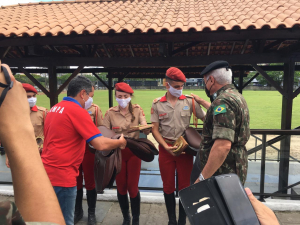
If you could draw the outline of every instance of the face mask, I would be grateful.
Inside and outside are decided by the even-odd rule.
[[[182,94],[183,89],[179,90],[178,90],[174,88],[168,83],[170,88],[169,90],[170,94],[174,96],[175,97],[179,98]]]
[[[120,106],[122,108],[126,108],[129,103],[131,100],[131,98],[129,97],[125,99],[122,99],[116,98],[116,100]]]
[[[208,98],[210,98],[210,101],[213,102],[216,96],[215,94],[211,95],[210,92],[211,89],[213,85],[211,86],[210,90],[207,89],[206,84],[208,81],[207,79],[207,82],[205,84],[205,92]]]
[[[37,98],[36,97],[35,97],[28,98],[28,101],[31,108],[35,106],[37,101]]]
[[[91,107],[91,106],[93,102],[93,98],[92,97],[88,97],[90,98],[85,102],[85,108],[86,110]]]

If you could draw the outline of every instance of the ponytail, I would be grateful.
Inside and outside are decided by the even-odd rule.
[[[133,113],[133,107],[131,101],[129,103],[129,112],[131,113],[132,117],[131,121],[132,123],[135,119],[135,117]]]

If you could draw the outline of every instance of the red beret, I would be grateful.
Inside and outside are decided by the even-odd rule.
[[[22,83],[22,85],[26,92],[33,92],[37,94],[38,93],[36,89],[31,85],[27,83]]]
[[[115,90],[128,93],[131,94],[135,93],[134,92],[133,90],[127,83],[123,82],[118,82],[120,83],[116,83],[115,86]]]
[[[186,82],[186,78],[182,71],[179,69],[175,67],[170,67],[166,72],[166,76],[171,79],[175,81],[177,81]]]

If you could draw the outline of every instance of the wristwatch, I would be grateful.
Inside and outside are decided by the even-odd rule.
[[[205,180],[205,179],[202,174],[203,173],[200,173],[199,180],[201,181]]]

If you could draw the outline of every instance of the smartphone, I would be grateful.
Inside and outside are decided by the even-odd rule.
[[[218,187],[221,193],[226,204],[232,219],[235,225],[260,225],[259,221],[251,203],[240,181],[239,177],[235,174],[223,174],[225,175],[216,176],[215,178]]]

